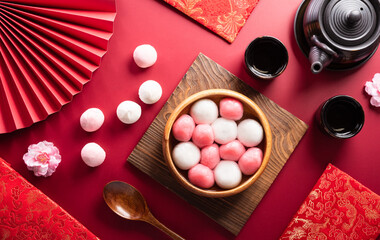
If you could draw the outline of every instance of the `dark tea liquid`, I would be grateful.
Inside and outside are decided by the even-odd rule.
[[[316,116],[322,130],[329,135],[333,137],[343,139],[350,138],[354,136],[359,133],[362,128],[364,124],[365,118],[364,112],[361,105],[353,98],[349,96],[345,95],[337,95],[326,100],[320,107],[318,111]]]
[[[262,42],[257,42],[252,55],[252,60],[251,64],[253,68],[260,72],[264,74],[275,74],[282,70],[287,61],[287,56],[284,51],[283,47],[275,43],[267,41],[260,41]]]
[[[338,133],[341,133],[350,132],[355,129],[355,128],[358,123],[358,119],[355,107],[352,103],[342,100],[330,104],[326,110],[325,115],[326,113],[326,119],[328,123],[330,128],[334,131]]]

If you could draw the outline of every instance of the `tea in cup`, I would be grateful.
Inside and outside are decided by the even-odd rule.
[[[286,48],[282,42],[276,38],[268,36],[265,36],[254,39],[248,46],[245,52],[245,64],[247,68],[249,73],[253,76],[262,79],[272,79],[280,75],[284,71],[287,66],[288,62],[288,53]]]
[[[354,136],[359,133],[362,128],[364,124],[364,112],[361,105],[353,98],[349,96],[345,95],[339,95],[331,98],[324,102],[320,107],[317,113],[317,120],[323,131],[329,135],[333,137],[343,139],[350,138]]]

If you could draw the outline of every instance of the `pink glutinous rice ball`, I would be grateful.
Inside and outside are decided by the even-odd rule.
[[[87,144],[82,148],[81,153],[82,160],[86,163],[85,164],[91,167],[96,167],[102,164],[104,161],[106,157],[106,153],[101,146],[96,143],[92,142]]]
[[[201,99],[196,102],[191,106],[190,110],[190,114],[193,118],[195,123],[198,124],[210,124],[214,122],[218,117],[219,113],[218,107],[215,102],[209,99]]]
[[[174,162],[177,167],[183,170],[187,170],[199,163],[200,159],[200,150],[194,143],[190,142],[179,142],[173,149],[172,153],[172,157]]]
[[[155,63],[157,60],[157,52],[154,47],[148,44],[144,44],[139,46],[134,50],[133,57],[133,58],[136,64],[141,68],[146,68],[150,67],[155,64]]]
[[[239,124],[237,128],[237,137],[240,142],[247,147],[252,147],[256,146],[260,144],[264,137],[264,133],[263,129],[261,125],[258,121],[251,119],[246,119],[239,123]]]
[[[239,101],[237,99],[231,98],[225,98],[220,101],[219,106],[220,115],[225,118],[227,119],[236,120],[234,121],[240,120],[243,116],[244,111],[243,104]]]
[[[103,113],[100,109],[96,108],[90,108],[83,112],[83,113],[80,118],[80,124],[83,130],[84,130],[87,132],[92,132],[96,131],[103,125],[104,121],[105,118]]]
[[[234,140],[226,144],[221,145],[219,149],[220,151],[220,155],[221,159],[231,160],[234,161],[238,161],[240,157],[244,154],[246,150],[244,146],[241,142],[237,140]]]
[[[242,178],[242,174],[238,165],[237,162],[233,161],[225,160],[223,160],[215,167],[214,172],[214,176],[216,184],[220,187],[224,189],[230,189],[235,187],[240,184]]]
[[[214,143],[214,135],[212,127],[208,124],[200,124],[196,126],[193,132],[192,139],[193,143],[199,147],[200,148],[210,145]]]
[[[215,138],[215,142],[219,144],[225,144],[232,141],[236,139],[237,135],[237,125],[235,121],[223,118],[218,118],[211,125],[213,129]]]
[[[205,147],[201,149],[201,156],[200,163],[210,168],[210,169],[214,169],[215,167],[220,161],[219,147],[218,145],[214,143],[214,144]]]
[[[214,174],[212,170],[206,166],[205,166],[201,164],[197,164],[188,171],[188,177],[190,182],[196,186],[203,188],[209,188],[213,186],[215,182],[214,178]]]
[[[193,132],[195,128],[195,123],[193,119],[190,115],[186,114],[184,114],[178,118],[174,123],[172,129],[173,135],[176,140],[181,141],[189,141],[191,138],[193,134]]]
[[[249,148],[240,158],[238,162],[238,164],[242,173],[246,175],[251,175],[257,171],[261,165],[263,156],[263,153],[261,149],[256,147],[252,147],[254,148]]]

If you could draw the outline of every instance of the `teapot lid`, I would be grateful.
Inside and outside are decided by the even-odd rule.
[[[334,41],[339,44],[347,46],[356,46],[364,43],[374,35],[379,21],[379,10],[378,6],[374,6],[370,0],[332,0],[330,1],[325,1],[325,6],[322,14],[323,26],[328,36]]]

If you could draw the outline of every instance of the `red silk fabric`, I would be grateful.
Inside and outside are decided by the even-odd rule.
[[[292,240],[301,239],[313,239],[317,240],[332,239],[346,240],[347,239],[358,239],[362,240],[369,239],[375,239],[380,233],[380,197],[347,174],[334,166],[329,164],[315,186],[301,206],[280,239],[288,239]]]
[[[219,1],[211,0],[163,0],[176,8],[222,37],[230,43],[234,41],[237,35],[246,22],[246,21],[257,4],[259,0],[217,0]]]
[[[48,197],[28,182],[8,165],[4,160],[0,158],[0,239],[46,239],[51,240],[74,239],[98,239],[97,237]]]

